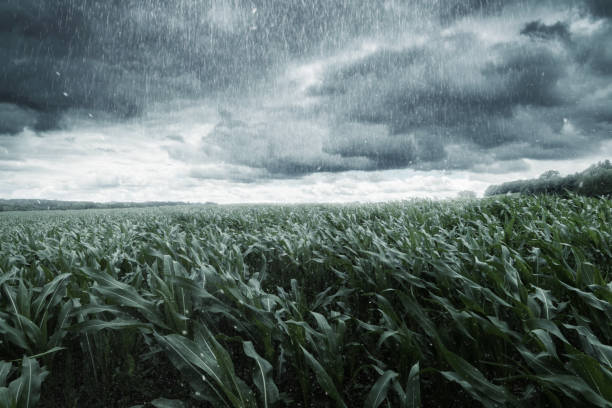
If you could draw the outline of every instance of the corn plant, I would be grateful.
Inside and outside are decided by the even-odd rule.
[[[314,406],[381,407],[460,406],[515,407],[612,406],[612,202],[608,199],[571,196],[497,197],[465,201],[417,201],[362,205],[342,205],[187,207],[0,214],[0,407],[60,406],[255,407]]]

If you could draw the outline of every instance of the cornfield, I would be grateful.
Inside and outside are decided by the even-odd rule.
[[[143,209],[9,213],[0,214],[0,407],[7,407],[443,407],[612,407],[612,202],[606,198],[512,197],[449,202],[419,201],[362,205],[175,207]]]

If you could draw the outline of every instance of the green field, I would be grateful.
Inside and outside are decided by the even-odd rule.
[[[324,206],[173,207],[145,209],[0,213],[0,407],[378,407],[556,407],[579,406],[612,407],[612,202],[604,198],[512,197],[450,202],[421,201],[368,205]]]

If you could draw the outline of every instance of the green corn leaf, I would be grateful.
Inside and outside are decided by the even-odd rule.
[[[567,344],[569,344],[569,342],[561,332],[558,327],[553,321],[544,319],[529,319],[526,323],[529,328],[534,329],[540,329],[548,332]]]
[[[321,387],[331,398],[335,400],[337,405],[340,407],[346,407],[346,406],[332,379],[320,363],[302,346],[300,347],[306,359],[307,363],[315,373],[317,381]]]
[[[9,362],[4,361],[0,361],[0,387],[5,387],[6,385],[6,381],[11,370],[12,366],[13,365]]]
[[[15,327],[11,326],[4,320],[0,319],[0,333],[6,333],[7,339],[25,350],[29,351],[29,352],[45,348],[46,344],[46,340],[43,338],[41,330],[36,324],[26,317],[20,314],[16,314],[13,318],[15,321]]]
[[[211,351],[222,370],[223,373],[230,383],[234,392],[240,399],[241,406],[245,407],[256,406],[256,401],[252,392],[246,384],[236,375],[231,355],[217,340],[207,327],[197,322],[193,324],[195,328],[194,339],[200,348],[205,348]]]
[[[612,404],[612,372],[604,367],[595,359],[570,347],[570,354],[567,356],[571,358],[570,366],[574,372],[584,379],[595,392],[600,395]]]
[[[570,291],[574,293],[588,305],[593,308],[604,312],[611,316],[612,316],[612,305],[608,301],[600,299],[594,294],[589,292],[583,291],[579,289],[569,285],[561,281],[559,281],[560,284]]]
[[[502,387],[495,385],[488,381],[480,371],[465,360],[447,349],[441,343],[438,346],[446,362],[452,367],[454,371],[446,371],[440,372],[444,377],[461,385],[465,390],[486,407],[496,407],[501,404],[502,405],[510,403],[514,403],[514,400],[508,392]]]
[[[66,333],[71,320],[71,314],[74,305],[74,301],[69,300],[64,303],[61,307],[56,317],[56,324],[50,337],[48,342],[48,346],[59,346]]]
[[[593,351],[587,351],[596,357],[611,370],[612,368],[612,346],[602,343],[588,327],[584,326],[578,326],[567,324],[563,324],[564,327],[574,330],[580,334],[587,350],[590,348]]]
[[[55,353],[66,349],[66,347],[53,347],[53,348],[35,355],[29,356],[29,358],[34,359]],[[17,361],[19,360],[14,360]]]
[[[0,408],[12,408],[16,406],[15,400],[13,399],[11,391],[8,387],[0,387]]]
[[[253,377],[254,383],[260,391],[264,405],[266,408],[278,401],[279,395],[278,389],[271,374],[272,370],[272,365],[257,353],[252,342],[250,341],[243,341],[243,349],[246,355],[256,361],[257,369]]]
[[[9,386],[17,403],[17,408],[32,408],[37,404],[40,398],[41,385],[48,373],[47,371],[41,368],[36,360],[24,357],[22,361],[21,370],[21,376],[13,382]]]
[[[150,402],[156,408],[185,408],[185,404],[182,401],[174,399],[158,398]]]
[[[238,406],[231,400],[228,402],[223,395],[226,391],[219,366],[209,350],[201,351],[190,340],[178,335],[170,335],[164,336],[154,333],[155,337],[162,347],[169,351],[168,356],[173,364],[182,375],[189,383],[199,397],[209,402],[214,406]]]
[[[103,272],[97,272],[91,271],[86,268],[81,268],[85,273],[99,284],[94,286],[93,290],[111,300],[124,307],[132,308],[140,313],[152,323],[163,329],[169,330],[169,328],[165,323],[157,311],[156,306],[153,302],[145,299],[139,294],[135,288],[117,280],[111,276]]]
[[[43,286],[41,292],[32,303],[33,311],[34,309],[33,317],[37,320],[41,312],[47,314],[49,309],[55,306],[60,301],[62,290],[68,282],[68,278],[73,275],[69,273],[65,273],[57,276],[50,282]]]
[[[182,336],[173,334],[164,336],[154,333],[156,337],[162,346],[168,348],[171,352],[172,361],[179,370],[187,370],[198,375],[189,377],[193,380],[189,381],[197,392],[207,392],[199,389],[204,388],[207,382],[211,383],[212,390],[217,392],[217,397],[222,401],[226,401],[216,389],[219,388],[233,407],[240,408],[255,406],[255,401],[242,381],[236,375],[230,362],[225,359],[219,360],[220,345],[216,344],[209,338],[202,338],[195,342]]]
[[[11,343],[20,348],[29,352],[31,351],[26,335],[23,331],[15,328],[8,324],[4,319],[0,318],[0,333],[7,342]]]
[[[402,408],[420,408],[421,404],[420,383],[420,363],[418,362],[412,366],[409,374],[408,383],[406,389],[405,397],[402,402]]]
[[[373,386],[367,396],[364,405],[365,408],[376,408],[385,400],[390,385],[393,379],[399,375],[395,371],[387,370],[382,374]]]
[[[142,323],[142,322],[134,320],[128,320],[120,318],[109,321],[100,320],[96,319],[86,320],[70,327],[70,331],[81,332],[97,332],[106,329],[116,330],[133,329],[138,329],[148,331],[152,329],[151,324]]]
[[[564,395],[578,403],[582,403],[586,400],[590,406],[602,408],[612,408],[612,402],[606,400],[601,395],[597,393],[579,376],[565,375],[556,374],[558,375],[544,375],[536,377],[538,380],[553,386]]]
[[[16,301],[17,307],[19,311],[18,313],[28,319],[32,319],[31,312],[31,302],[32,300],[30,294],[31,291],[25,286],[23,278],[19,280],[18,288],[15,301]]]

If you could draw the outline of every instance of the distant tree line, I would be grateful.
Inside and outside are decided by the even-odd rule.
[[[587,196],[600,196],[612,194],[612,164],[607,160],[591,166],[586,170],[565,177],[561,177],[558,171],[550,170],[544,173],[538,179],[518,180],[488,187],[485,192],[485,196],[513,193],[532,194],[554,194],[565,195],[569,193],[575,193]]]
[[[0,199],[0,212],[7,211],[20,211],[43,210],[71,210],[94,209],[132,208],[159,206],[184,205],[188,203],[180,202],[142,202],[138,203],[130,202],[118,202],[102,203],[82,201],[67,201],[49,200],[27,199]]]

